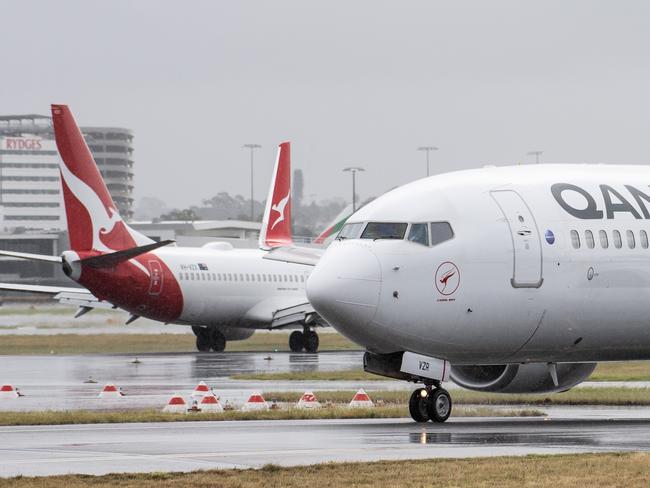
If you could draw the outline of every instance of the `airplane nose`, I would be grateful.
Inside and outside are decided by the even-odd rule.
[[[308,298],[313,307],[326,321],[340,332],[356,342],[363,343],[360,335],[365,325],[374,318],[379,301],[381,289],[381,271],[379,262],[375,254],[364,244],[357,242],[335,242],[326,251],[307,281],[306,288]]]

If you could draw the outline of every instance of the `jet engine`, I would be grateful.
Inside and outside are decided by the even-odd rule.
[[[243,340],[247,339],[253,335],[255,331],[254,329],[250,329],[231,327],[221,326],[217,326],[224,336],[226,340],[230,341],[234,341]]]
[[[450,374],[452,380],[458,385],[470,390],[503,393],[548,393],[566,391],[587,379],[595,369],[597,363],[560,363],[556,364],[538,363],[528,364],[488,365],[452,366]]]

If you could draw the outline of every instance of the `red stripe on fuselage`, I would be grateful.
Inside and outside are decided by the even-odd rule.
[[[87,288],[98,298],[109,302],[134,314],[162,322],[172,322],[179,318],[183,309],[183,296],[180,286],[171,270],[158,256],[152,252],[133,258],[146,269],[147,273],[140,267],[128,261],[124,261],[113,268],[91,268],[87,266],[83,266],[78,282]],[[82,259],[100,253],[79,253]]]

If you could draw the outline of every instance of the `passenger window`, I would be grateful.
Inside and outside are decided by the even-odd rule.
[[[363,227],[364,223],[346,223],[341,230],[337,236],[337,239],[345,239],[358,238],[360,234]]]
[[[266,282],[267,280],[267,275],[265,274],[262,275],[263,282]]]
[[[607,249],[609,247],[609,243],[607,234],[605,230],[600,230],[599,233],[600,244],[603,249]]]
[[[574,230],[571,230],[571,239],[572,245],[574,249],[579,249],[580,247],[580,239],[578,231]]]
[[[408,239],[409,241],[421,244],[425,246],[429,246],[428,232],[428,228],[427,224],[423,223],[418,223],[416,224],[411,224],[411,227],[409,231]]]
[[[454,233],[449,223],[447,222],[434,222],[430,224],[431,236],[431,245],[434,246],[451,239],[454,237]]]
[[[627,242],[628,246],[630,249],[634,249],[635,247],[635,238],[634,234],[632,230],[627,230],[626,234],[627,238]]]
[[[595,246],[594,238],[593,234],[591,230],[586,230],[585,233],[585,238],[586,244],[589,249],[593,249]]]
[[[647,249],[649,245],[648,241],[648,237],[647,234],[645,230],[641,230],[640,233],[640,238],[641,246],[643,249]]]
[[[615,248],[620,249],[622,246],[622,240],[620,232],[618,230],[614,230],[613,233],[613,239]]]
[[[259,282],[263,281],[261,279],[261,275],[259,274],[257,274],[257,281]]]
[[[179,276],[179,280],[181,280],[182,282],[183,278],[183,273],[180,273]]]
[[[403,239],[406,231],[407,223],[372,222],[368,223],[361,236],[362,239],[394,239],[399,240]]]
[[[301,274],[300,279],[301,283],[304,283],[304,276],[302,275]]]

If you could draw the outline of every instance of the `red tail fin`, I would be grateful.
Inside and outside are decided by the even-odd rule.
[[[259,242],[261,248],[270,248],[280,246],[289,246],[293,245],[291,234],[291,178],[290,145],[289,141],[279,145],[275,169],[267,200]]]
[[[91,153],[67,105],[52,105],[52,117],[56,143],[62,159],[60,166],[62,184],[71,248],[76,251],[93,250],[107,252],[122,250],[154,242],[128,227],[121,218],[96,165]]]

